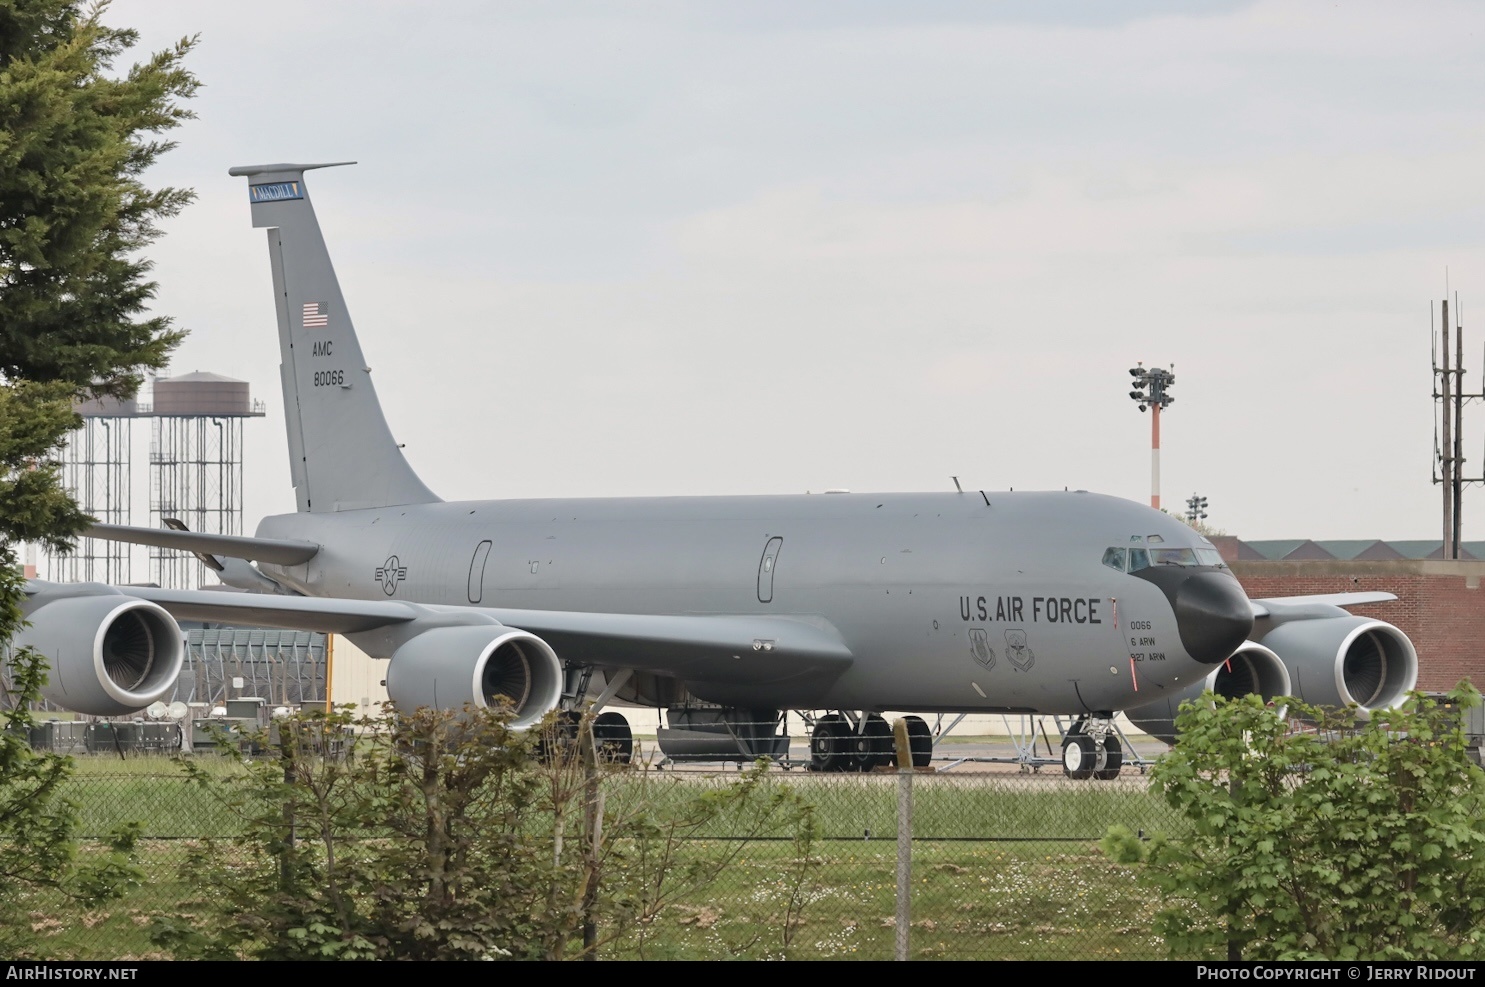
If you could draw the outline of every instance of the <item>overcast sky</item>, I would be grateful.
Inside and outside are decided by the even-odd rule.
[[[1433,445],[1429,313],[1450,286],[1464,305],[1471,389],[1481,388],[1485,295],[1485,5],[1474,3],[875,2],[293,3],[259,0],[248,7],[158,0],[115,0],[106,20],[143,32],[135,58],[199,31],[189,65],[205,85],[152,182],[193,187],[200,197],[152,248],[161,310],[190,332],[171,371],[210,370],[251,381],[269,416],[247,423],[247,530],[262,514],[292,511],[267,252],[232,164],[357,159],[358,166],[310,175],[315,204],[392,429],[426,482],[444,498],[945,490],[1086,488],[1142,501],[1149,499],[1149,420],[1127,396],[1133,364],[1176,365],[1175,403],[1162,418],[1163,497],[1173,511],[1200,492],[1217,527],[1244,538],[1438,538],[1440,493],[1430,480]],[[1466,416],[1470,472],[1485,468],[1485,411]],[[1485,492],[1466,494],[1465,538],[1485,540]],[[135,523],[148,523],[148,496],[135,495]]]

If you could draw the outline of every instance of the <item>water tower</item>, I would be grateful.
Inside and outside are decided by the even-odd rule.
[[[212,373],[196,372],[154,381],[152,416],[150,526],[160,527],[166,519],[177,519],[194,531],[225,534],[242,534],[242,425],[244,418],[264,416],[264,405],[251,399],[247,382]],[[197,588],[205,581],[215,582],[214,576],[192,555],[159,548],[150,548],[150,579],[167,588]]]
[[[131,475],[132,421],[142,415],[135,401],[101,398],[78,403],[75,409],[83,418],[85,424],[68,438],[60,454],[62,482],[84,512],[104,523],[130,524],[132,500]],[[63,555],[48,554],[50,579],[61,581],[99,581],[123,584],[131,581],[130,547],[124,543],[80,538],[73,552]]]

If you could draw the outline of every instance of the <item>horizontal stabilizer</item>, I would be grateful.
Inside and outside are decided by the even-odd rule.
[[[310,170],[351,165],[357,164],[353,161],[344,161],[340,162],[306,163],[284,163],[238,166],[231,167],[227,173],[231,176],[238,177],[242,176],[253,177],[261,174],[302,172]]]
[[[299,565],[318,554],[319,545],[307,542],[109,524],[95,524],[84,533],[88,537],[183,551],[263,562],[279,565]]]
[[[1250,600],[1255,618],[1269,615],[1267,604],[1277,604],[1286,607],[1312,605],[1325,605],[1337,607],[1345,607],[1371,603],[1392,601],[1398,599],[1395,594],[1384,592],[1350,592],[1344,593],[1311,595]]]

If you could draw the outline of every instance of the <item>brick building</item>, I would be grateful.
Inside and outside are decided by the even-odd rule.
[[[1465,543],[1461,561],[1443,561],[1439,541],[1355,541],[1333,542],[1300,540],[1247,542],[1231,537],[1212,538],[1251,598],[1263,598],[1361,591],[1380,591],[1396,594],[1396,601],[1346,608],[1352,612],[1392,623],[1411,639],[1419,656],[1418,688],[1425,691],[1448,691],[1463,677],[1485,690],[1485,552],[1485,542]]]

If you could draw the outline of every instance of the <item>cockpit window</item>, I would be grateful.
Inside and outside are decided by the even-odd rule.
[[[1161,547],[1157,545],[1148,548],[1140,547],[1120,548],[1111,546],[1105,552],[1101,563],[1118,571],[1136,572],[1153,565],[1196,566],[1226,568],[1226,564],[1217,550],[1211,547],[1191,548]],[[1147,536],[1149,540],[1157,540],[1159,536]]]
[[[1219,567],[1224,565],[1219,552],[1209,548],[1152,548],[1149,553],[1151,564],[1189,566],[1195,565]]]

